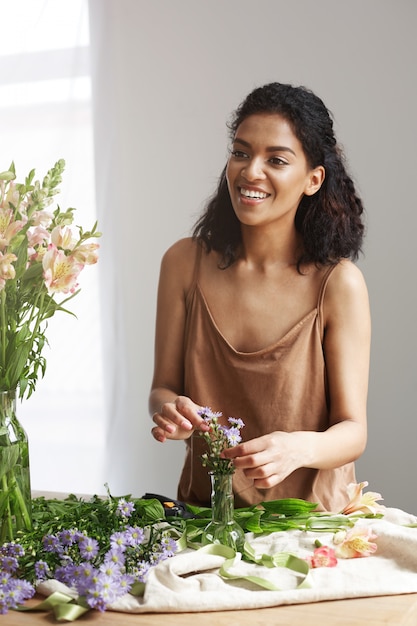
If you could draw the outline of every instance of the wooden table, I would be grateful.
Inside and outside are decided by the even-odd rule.
[[[332,601],[250,610],[197,613],[185,613],[129,614],[110,611],[103,613],[91,611],[77,620],[76,624],[90,624],[96,626],[174,626],[228,626],[232,624],[238,626],[301,626],[305,624],[311,626],[380,626],[384,625],[417,626],[417,594],[405,594],[407,595],[388,596]],[[13,611],[4,616],[0,616],[0,626],[44,626],[56,623],[50,614],[42,613],[20,613]],[[28,604],[35,603],[32,599]]]
[[[92,610],[77,620],[76,624],[92,624],[99,626],[170,626],[224,626],[232,624],[239,626],[301,626],[305,624],[312,626],[380,626],[384,625],[407,626],[417,626],[417,594],[403,594],[405,595],[385,596],[301,604],[262,609],[195,613],[161,613],[129,614],[110,611],[102,613]],[[6,615],[0,617],[0,626],[39,626],[57,623],[51,614],[43,613],[22,613],[11,611]],[[42,495],[48,498],[63,498],[63,494],[52,492],[33,492],[34,497]],[[37,604],[42,598],[30,600],[26,605]]]

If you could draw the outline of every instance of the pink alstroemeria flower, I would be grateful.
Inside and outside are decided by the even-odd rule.
[[[364,494],[362,493],[363,489],[368,486],[368,482],[365,481],[358,484],[352,483],[348,485],[347,491],[350,501],[341,512],[343,514],[348,515],[355,512],[367,514],[375,514],[385,509],[384,505],[377,504],[376,500],[383,500],[381,494],[374,492],[368,492]]]
[[[49,293],[61,292],[62,293],[73,293],[78,285],[76,282],[79,274],[84,266],[71,256],[66,256],[64,251],[58,249],[54,244],[50,244],[47,251],[43,257],[42,262],[44,273],[44,280]]]
[[[40,210],[42,211],[37,211],[32,214],[31,220],[31,224],[35,227],[41,226],[44,227],[48,227],[51,223],[53,219],[53,215],[51,213],[44,210]],[[49,236],[49,231],[48,234]]]
[[[313,555],[306,559],[309,564],[311,568],[326,567],[333,567],[337,565],[337,560],[336,555],[334,549],[327,546],[322,546],[315,549]]]
[[[13,217],[14,217],[13,210],[10,209],[0,208],[0,250],[4,250],[9,244],[13,237],[24,227],[26,222],[22,220],[14,220]]]
[[[95,243],[91,243],[87,244],[82,244],[73,250],[72,256],[83,264],[87,265],[91,265],[97,263],[98,259],[98,254],[99,244]]]
[[[46,243],[49,243],[50,233],[42,226],[39,225],[27,232],[28,242],[28,246],[30,249],[41,244],[42,245],[46,245]]]
[[[335,552],[336,556],[342,558],[355,558],[368,556],[377,551],[377,544],[372,541],[378,537],[372,531],[371,529],[365,526],[359,526],[353,528],[347,532],[345,537],[341,543],[336,547]]]
[[[57,226],[52,230],[51,237],[51,242],[63,250],[72,251],[76,243],[76,239],[75,238],[72,230],[68,227]]]
[[[5,189],[4,181],[2,181],[1,190],[2,200],[0,206],[1,208],[10,209],[10,203],[16,208],[19,201],[19,193],[16,187],[16,183],[12,181],[10,182],[7,194],[4,195],[4,187]]]
[[[15,269],[12,263],[18,259],[13,253],[8,253],[4,255],[0,251],[0,291],[3,289],[7,281],[5,280],[14,279],[15,275]]]

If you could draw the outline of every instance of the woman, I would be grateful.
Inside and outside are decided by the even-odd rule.
[[[318,503],[319,510],[340,511],[347,501],[346,486],[355,480],[354,463],[366,446],[366,411],[370,342],[370,317],[367,291],[363,276],[355,264],[363,238],[362,205],[344,165],[342,154],[334,138],[332,118],[322,101],[308,89],[273,82],[251,92],[237,110],[230,126],[232,144],[227,165],[221,176],[217,190],[194,229],[193,237],[178,241],[165,254],[161,266],[156,329],[155,368],[149,406],[155,425],[152,430],[155,440],[184,439],[188,449],[177,495],[182,501],[203,505],[210,504],[210,481],[201,463],[202,439],[197,431],[207,428],[197,412],[202,405],[243,420],[242,443],[224,452],[236,468],[233,479],[236,507],[284,497],[298,497]]]

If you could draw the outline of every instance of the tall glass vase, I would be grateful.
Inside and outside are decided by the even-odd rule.
[[[231,547],[237,551],[242,551],[245,539],[244,532],[240,525],[234,519],[234,498],[232,486],[233,473],[220,474],[222,473],[210,473],[211,481],[211,497],[212,519],[204,531],[204,544],[217,543]]]
[[[21,530],[26,531],[32,529],[30,474],[28,440],[26,433],[16,417],[16,391],[0,391],[0,545],[5,542],[15,540],[17,532]]]

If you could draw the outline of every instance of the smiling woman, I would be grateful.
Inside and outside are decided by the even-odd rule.
[[[231,127],[232,150],[216,192],[195,227],[193,237],[176,242],[163,257],[159,286],[154,376],[149,405],[155,425],[152,430],[155,440],[177,439],[186,441],[187,452],[178,492],[179,499],[204,506],[210,503],[209,479],[200,462],[205,450],[198,432],[208,428],[200,416],[200,406],[209,405],[224,416],[240,417],[245,424],[242,442],[222,454],[234,464],[233,487],[237,507],[291,496],[318,503],[321,510],[337,511],[343,507],[349,483],[355,482],[354,461],[362,454],[366,441],[366,406],[370,343],[370,318],[367,291],[361,272],[354,264],[362,245],[362,203],[346,170],[334,135],[331,116],[320,98],[304,88],[274,82],[252,91],[236,112]]]

